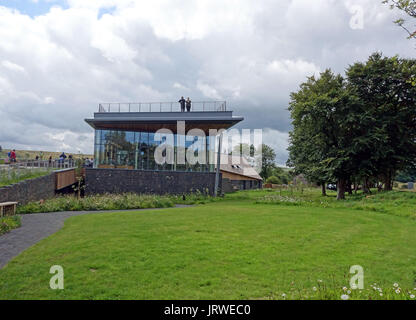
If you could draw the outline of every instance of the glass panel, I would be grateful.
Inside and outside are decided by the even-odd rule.
[[[101,130],[95,130],[95,137],[94,144],[97,145],[101,144]]]
[[[154,156],[155,150],[158,144],[159,143],[154,140],[155,134],[153,133],[149,133],[149,161],[148,170],[157,170],[158,167],[155,161]]]
[[[176,166],[175,171],[185,171],[186,169],[186,149],[184,148],[185,144],[185,136],[183,135],[175,135],[175,144],[176,142],[175,149],[175,162]]]
[[[139,147],[139,152],[138,163],[139,161],[138,169],[147,170],[148,168],[148,159],[149,139],[149,134],[146,132],[141,132],[140,134]]]
[[[94,142],[94,164],[96,167],[119,168],[145,170],[185,171],[210,172],[215,171],[215,164],[216,160],[215,153],[215,137],[205,137],[199,142],[197,136],[187,141],[183,135],[174,135],[174,146],[175,158],[174,164],[155,164],[154,155],[156,148],[165,141],[154,141],[155,134],[146,132],[117,131],[103,130],[96,130]],[[202,164],[198,162],[192,166],[187,160],[186,156],[180,160],[179,155],[179,148],[185,146],[184,155],[191,145],[194,145],[195,152],[194,155],[197,159],[200,152],[205,152],[206,163],[201,159]]]

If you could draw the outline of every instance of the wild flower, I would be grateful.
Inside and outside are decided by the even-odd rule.
[[[394,283],[393,286],[393,287],[398,288],[399,284],[398,286],[398,283]]]
[[[311,288],[314,290],[312,291],[317,291],[317,288],[315,287]]]
[[[349,298],[349,296],[345,294],[343,295],[341,295],[341,299],[344,300],[348,300]]]
[[[415,297],[415,295],[411,294],[410,297],[412,299],[416,298]]]

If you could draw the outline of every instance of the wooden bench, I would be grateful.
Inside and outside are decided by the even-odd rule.
[[[8,216],[12,216],[16,214],[16,209],[18,202],[3,202],[5,203],[0,203],[0,217]]]

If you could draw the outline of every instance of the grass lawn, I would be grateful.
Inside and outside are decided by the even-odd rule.
[[[330,207],[315,205],[293,205],[256,203],[256,199],[262,199],[266,196],[280,196],[279,192],[239,192],[221,201],[187,208],[177,208],[149,211],[95,214],[73,217],[67,220],[63,229],[22,253],[0,271],[0,299],[280,299],[284,298],[305,299],[339,299],[344,292],[343,287],[349,287],[349,270],[352,265],[361,265],[364,269],[366,290],[349,293],[350,298],[365,299],[389,298],[394,299],[405,299],[415,292],[416,268],[416,221],[410,217],[375,211],[359,210],[342,205]],[[62,265],[65,273],[65,290],[49,289],[49,270],[52,265]],[[393,292],[393,282],[401,286],[400,295]],[[317,190],[298,197],[318,197]],[[383,297],[372,287],[375,282],[383,291]]]

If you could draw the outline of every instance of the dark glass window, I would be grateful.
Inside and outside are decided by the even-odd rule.
[[[214,171],[215,165],[209,163],[210,156],[209,152],[216,152],[213,149],[215,138],[204,137],[199,143],[197,137],[192,138],[175,135],[173,139],[174,160],[174,164],[157,164],[154,157],[156,148],[166,141],[164,136],[161,141],[155,141],[155,133],[114,130],[96,130],[94,142],[94,166],[98,168],[116,168],[146,170],[189,171]],[[198,160],[195,164],[191,164],[187,161],[184,163],[179,163],[179,151],[182,147],[186,160],[186,151],[193,145],[194,155],[197,159],[199,152],[205,152],[206,163],[201,163]]]

